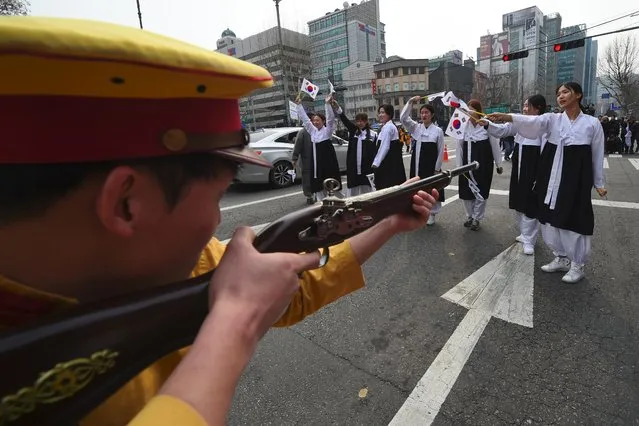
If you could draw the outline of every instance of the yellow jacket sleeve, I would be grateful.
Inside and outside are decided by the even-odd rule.
[[[153,398],[133,420],[128,424],[131,426],[172,426],[176,425],[185,426],[208,426],[206,422],[197,411],[188,404],[179,399],[166,395],[161,395]]]
[[[279,327],[285,327],[297,323],[327,305],[346,295],[363,287],[365,283],[361,267],[355,257],[349,241],[338,244],[329,248],[329,261],[324,267],[314,270],[304,272],[300,280],[300,289],[293,297],[288,308],[282,317],[274,326]],[[191,276],[201,275],[215,268],[224,254],[225,246],[218,239],[213,239],[207,246]]]

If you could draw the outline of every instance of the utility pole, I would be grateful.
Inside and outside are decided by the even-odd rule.
[[[282,32],[280,18],[279,8],[279,4],[281,0],[272,0],[275,2],[277,18],[278,32],[280,56],[281,76],[283,87],[284,100],[286,113],[285,120],[286,125],[289,127],[290,123],[289,98],[288,87],[285,69],[285,62],[283,45],[282,38]]]
[[[142,15],[140,5],[140,1],[138,0],[136,0],[137,6],[137,8],[139,20],[140,29],[143,29],[142,19]]]

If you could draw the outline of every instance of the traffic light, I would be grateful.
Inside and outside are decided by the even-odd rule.
[[[520,59],[528,57],[529,53],[527,49],[522,51],[514,52],[506,54],[504,54],[502,58],[504,62]]]
[[[561,43],[554,44],[554,51],[557,52],[582,47],[585,45],[585,38],[581,38],[583,39],[574,40]]]

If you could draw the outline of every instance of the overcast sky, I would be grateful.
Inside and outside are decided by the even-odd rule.
[[[465,59],[469,56],[475,59],[480,35],[502,32],[501,18],[503,14],[536,5],[545,14],[557,12],[563,17],[562,26],[585,24],[590,27],[639,10],[639,3],[635,0],[590,1],[580,0],[540,0],[535,2],[527,0],[491,1],[487,2],[466,0],[446,1],[401,0],[380,0],[381,19],[386,25],[387,56],[397,55],[409,58],[424,58],[437,56],[454,49],[462,50]],[[140,0],[144,29],[173,37],[214,50],[216,41],[227,26],[239,37],[243,38],[277,25],[274,0]],[[94,19],[138,27],[136,0],[31,0],[32,15]],[[282,0],[280,4],[282,27],[308,34],[307,22],[343,6],[343,0]],[[639,15],[634,17],[628,17],[593,29],[588,35],[593,35],[639,24]],[[599,37],[599,57],[603,56],[603,50],[614,36]],[[624,34],[638,34],[636,30]]]

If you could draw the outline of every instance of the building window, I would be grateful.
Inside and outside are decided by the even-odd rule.
[[[412,82],[411,85],[411,90],[415,91],[416,89],[417,91],[417,84],[416,82]]]
[[[399,73],[397,68],[396,68],[392,70],[392,75],[394,76],[398,76]]]
[[[406,91],[410,90],[409,84],[408,82],[404,82],[403,85],[403,90]]]
[[[425,83],[423,82],[419,82],[419,90],[425,90]]]
[[[399,90],[399,83],[394,83],[394,88],[392,89],[396,92],[400,91]]]
[[[390,84],[386,84],[386,92],[390,92],[391,90],[391,86]]]

